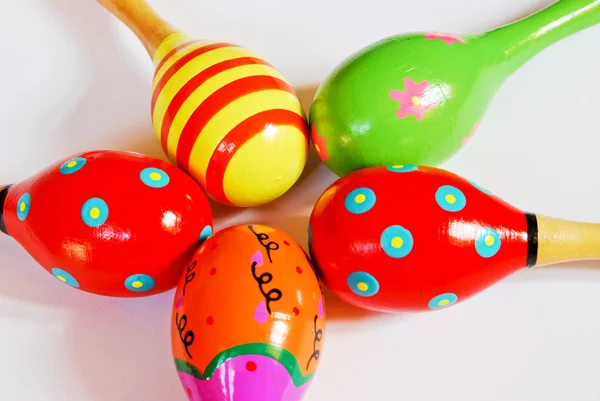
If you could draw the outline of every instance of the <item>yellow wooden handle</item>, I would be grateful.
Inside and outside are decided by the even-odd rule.
[[[537,215],[538,235],[538,253],[536,265],[546,265],[581,260],[600,259],[600,224],[578,222]]]
[[[172,34],[180,31],[171,25],[154,11],[146,0],[97,0],[104,8],[110,12],[127,26],[139,39],[146,49],[151,58],[153,58],[156,50],[165,39]]]

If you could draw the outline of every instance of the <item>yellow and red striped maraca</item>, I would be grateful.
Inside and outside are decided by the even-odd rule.
[[[307,157],[309,139],[306,118],[299,99],[287,80],[269,63],[257,55],[242,47],[233,44],[196,39],[176,29],[159,16],[144,0],[97,0],[130,28],[144,45],[154,62],[155,70],[152,88],[151,115],[155,130],[164,150],[171,161],[198,181],[212,199],[231,206],[249,207],[267,203],[281,196],[293,186],[304,169]]]

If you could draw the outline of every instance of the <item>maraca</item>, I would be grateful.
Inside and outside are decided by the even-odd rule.
[[[367,309],[391,312],[409,312],[436,310],[465,300],[522,268],[600,257],[600,224],[568,221],[521,211],[477,184],[447,171],[433,167],[399,165],[388,167],[374,167],[358,170],[337,180],[319,198],[310,217],[309,242],[312,259],[324,284],[345,301]]]
[[[237,225],[221,230],[202,244],[192,258],[180,282],[175,295],[171,326],[173,354],[177,371],[184,389],[191,401],[298,401],[303,397],[319,365],[324,343],[326,324],[324,301],[316,274],[306,253],[292,238],[282,231],[263,225]]]
[[[115,15],[137,35],[154,61],[155,71],[152,89],[151,116],[157,136],[170,160],[197,180],[211,198],[224,204],[243,207],[255,206],[267,203],[279,197],[290,189],[298,179],[306,163],[308,148],[308,128],[303,109],[293,88],[275,68],[259,56],[237,45],[193,38],[170,25],[153,11],[145,0],[97,0],[101,4]]]
[[[341,62],[322,83],[315,96],[310,113],[311,135],[315,148],[326,165],[339,176],[364,167],[399,164],[436,165],[445,161],[461,149],[476,131],[491,101],[503,83],[526,62],[548,46],[570,35],[600,22],[600,0],[559,0],[554,4],[526,18],[482,34],[458,36],[442,33],[413,33],[389,37],[365,47]]]
[[[138,297],[156,294],[175,288],[189,259],[201,243],[212,234],[212,214],[208,200],[196,182],[182,171],[161,160],[130,152],[104,150],[79,153],[55,163],[18,184],[6,186],[0,191],[0,230],[14,238],[36,262],[65,284],[87,292],[116,297]]]

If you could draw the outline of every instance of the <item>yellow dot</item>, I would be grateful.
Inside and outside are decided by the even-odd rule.
[[[413,96],[411,99],[413,105],[418,106],[421,104],[421,100],[420,97],[416,96]]]
[[[71,168],[77,165],[77,162],[75,161],[70,161],[67,165],[67,167]]]
[[[20,210],[21,212],[25,211],[26,207],[25,201],[24,203],[23,201],[20,205]]]
[[[315,148],[318,154],[319,152],[320,154],[320,149],[319,145],[315,144]]]
[[[137,289],[143,287],[143,283],[140,281],[135,281],[132,283],[132,287],[136,288]]]
[[[57,278],[61,281],[66,283],[67,281],[67,279],[62,276],[57,276]]]
[[[101,212],[100,211],[98,208],[92,208],[89,213],[91,218],[96,219],[99,217],[100,217]]]
[[[355,202],[359,204],[362,204],[366,199],[365,195],[363,194],[358,194],[355,198]]]
[[[447,194],[445,197],[446,202],[448,202],[450,204],[454,204],[456,202],[456,198],[455,196],[451,194]]]
[[[154,181],[157,181],[161,179],[161,174],[160,174],[156,172],[153,172],[149,174],[150,179]]]
[[[449,304],[449,300],[447,299],[443,299],[438,302],[438,306],[443,306]]]
[[[392,247],[397,249],[401,247],[402,247],[403,243],[403,239],[402,238],[397,236],[398,237],[394,237],[391,242]]]
[[[403,165],[393,165],[392,168],[399,169],[403,168],[405,166]]]
[[[361,291],[367,291],[369,287],[368,286],[367,284],[363,282],[359,282],[357,285],[357,288]]]
[[[487,235],[489,236],[486,236],[485,241],[484,239],[486,245],[488,246],[492,246],[494,244],[495,240],[491,235]]]

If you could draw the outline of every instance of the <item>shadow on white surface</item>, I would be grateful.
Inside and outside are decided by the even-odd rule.
[[[76,380],[84,387],[87,401],[111,401],[142,400],[147,401],[182,400],[186,399],[172,360],[170,336],[170,322],[173,291],[151,297],[125,301],[94,297],[89,297],[82,301],[67,330],[68,353],[72,360],[74,375],[70,380]]]
[[[57,357],[53,374],[65,389],[65,394],[86,394],[85,401],[124,401],[133,400],[156,401],[186,399],[179,383],[172,360],[170,340],[170,318],[173,290],[156,296],[134,299],[124,299],[104,297],[70,288],[56,280],[22,251],[13,252],[17,245],[3,239],[0,243],[0,254],[13,256],[2,267],[3,278],[0,282],[0,295],[2,299],[13,298],[21,302],[22,308],[13,313],[11,309],[0,308],[0,316],[6,319],[21,318],[29,311],[28,303],[46,310],[49,316],[65,313],[68,317],[61,343],[51,342],[56,349]]]

